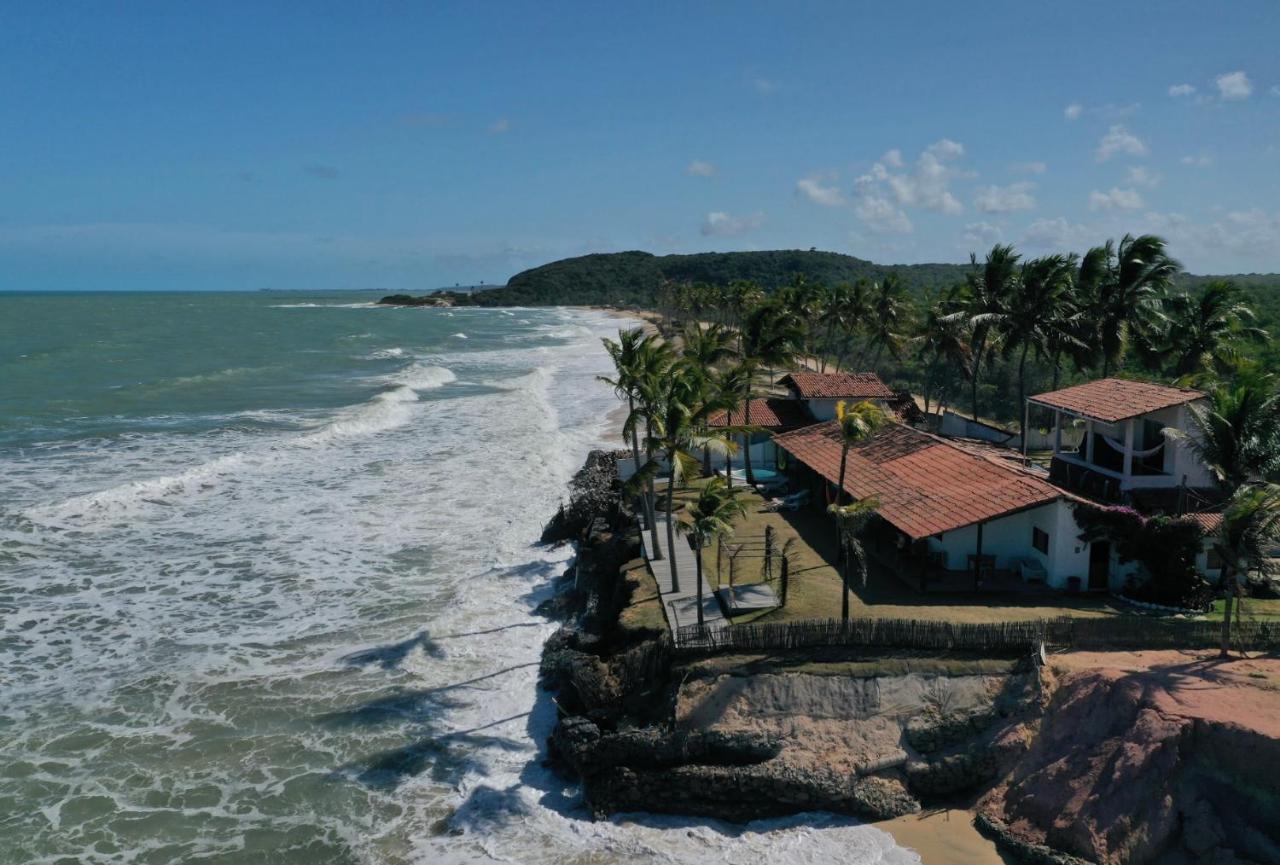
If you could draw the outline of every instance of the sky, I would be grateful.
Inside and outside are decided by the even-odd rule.
[[[1189,270],[1199,273],[1280,272],[1280,5],[1272,0],[1131,2],[553,2],[361,3],[9,2],[0,5],[0,290],[429,288],[505,280],[523,268],[571,255],[632,249],[661,253],[817,247],[881,262],[962,262],[1002,241],[1030,255],[1083,249],[1124,233],[1160,233]]]

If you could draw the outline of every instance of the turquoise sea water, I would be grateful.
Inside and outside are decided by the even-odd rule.
[[[592,824],[577,803],[576,792],[540,767],[538,745],[554,721],[554,707],[536,688],[537,651],[554,626],[531,614],[571,553],[532,544],[587,450],[604,441],[615,398],[595,377],[609,366],[598,340],[620,324],[600,313],[563,309],[377,309],[368,293],[0,295],[0,862],[276,863],[539,862],[827,861],[828,854],[856,863],[917,861],[879,832],[828,818],[774,822],[745,832],[695,821],[649,819]]]

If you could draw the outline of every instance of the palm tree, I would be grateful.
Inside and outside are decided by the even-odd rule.
[[[1220,582],[1223,588],[1224,607],[1220,654],[1224,658],[1229,657],[1233,600],[1239,600],[1250,570],[1271,568],[1270,551],[1280,540],[1280,485],[1265,483],[1241,486],[1232,496],[1223,515],[1222,526],[1213,545],[1222,562]]]
[[[705,327],[695,322],[688,325],[682,335],[681,356],[689,362],[694,370],[707,377],[724,361],[734,356],[733,334],[718,323]]]
[[[828,509],[836,518],[838,529],[841,517],[840,510],[846,475],[848,453],[852,445],[870,439],[875,433],[889,422],[886,413],[871,402],[865,401],[851,407],[841,400],[836,406],[836,420],[841,441],[841,457],[835,501]],[[841,561],[844,545],[837,548],[837,563]]]
[[[1168,329],[1165,335],[1168,347],[1176,357],[1174,373],[1183,376],[1199,371],[1213,370],[1222,373],[1239,357],[1234,344],[1241,338],[1264,340],[1269,337],[1266,331],[1248,324],[1254,317],[1252,310],[1246,305],[1237,301],[1238,291],[1231,281],[1214,280],[1197,298],[1185,293],[1168,298],[1166,302]]]
[[[627,399],[628,413],[623,426],[624,440],[630,439],[635,467],[638,471],[641,465],[639,427],[644,417],[642,407],[636,403],[642,392],[643,381],[647,368],[651,365],[652,341],[653,337],[645,334],[641,327],[620,331],[618,342],[604,337],[603,343],[614,364],[616,375],[612,378],[600,375],[599,380],[611,385],[619,396]],[[653,509],[652,496],[644,497],[646,516],[652,527]],[[656,527],[653,536],[656,542]]]
[[[741,329],[740,356],[747,375],[744,393],[744,426],[751,427],[750,409],[753,387],[754,373],[762,367],[772,368],[792,363],[803,338],[803,327],[795,314],[780,302],[770,301],[761,304],[751,311]],[[744,465],[747,483],[754,484],[754,479],[750,457],[750,432],[744,434]]]
[[[1005,309],[998,321],[1004,357],[1018,356],[1018,424],[1020,437],[1025,435],[1026,368],[1028,355],[1033,352],[1042,358],[1050,353],[1051,327],[1061,321],[1072,300],[1076,262],[1073,256],[1057,254],[1028,261],[1022,265],[1020,276],[1013,284],[1013,290],[1007,300]],[[1062,332],[1057,338],[1065,340],[1068,334]]]
[[[849,621],[850,615],[851,571],[855,572],[862,587],[866,586],[868,570],[865,551],[861,542],[861,535],[880,503],[872,497],[841,506],[832,505],[832,511],[836,518],[840,548],[844,565],[841,570],[842,585],[842,621]]]
[[[866,324],[867,340],[867,349],[874,351],[871,363],[872,369],[877,369],[882,353],[887,350],[895,360],[900,356],[905,337],[902,332],[910,311],[909,303],[905,298],[905,288],[897,274],[889,274],[875,286],[870,306],[870,314]]]
[[[968,341],[972,352],[971,387],[971,413],[975,422],[979,417],[978,394],[982,361],[990,348],[994,337],[998,337],[998,326],[1005,313],[1007,303],[1014,290],[1019,276],[1017,266],[1020,257],[1011,245],[995,245],[987,255],[980,269],[975,255],[971,255],[971,271],[966,279],[965,290],[955,302],[956,311],[951,314],[952,319],[965,322],[970,332]]]
[[[645,426],[645,447],[647,462],[652,463],[656,447],[653,435],[654,421],[661,414],[663,393],[662,385],[675,362],[675,356],[669,345],[655,336],[649,336],[642,342],[637,351],[634,375],[636,399],[635,420],[627,419],[638,433],[638,424],[642,419]],[[656,523],[656,488],[653,473],[645,474],[638,470],[633,483],[647,483],[648,519],[652,546],[655,558],[661,559],[664,555],[659,545]]]
[[[1167,428],[1164,434],[1183,441],[1214,476],[1219,485],[1230,495],[1252,480],[1272,478],[1280,472],[1280,396],[1273,391],[1270,377],[1243,375],[1228,383],[1223,383],[1211,388],[1206,406],[1193,403],[1189,407],[1192,428],[1186,432]]]
[[[961,324],[948,316],[947,304],[956,297],[954,289],[940,301],[926,306],[924,315],[920,319],[914,339],[917,345],[916,356],[925,368],[923,387],[924,409],[928,414],[936,380],[940,365],[945,364],[957,368],[967,377],[971,374],[972,352],[965,339]]]
[[[1096,327],[1095,333],[1102,356],[1102,377],[1108,377],[1114,367],[1121,363],[1130,344],[1149,342],[1162,317],[1161,299],[1182,265],[1167,255],[1165,241],[1153,235],[1133,236],[1126,234],[1116,248],[1109,240],[1104,246],[1091,249],[1082,261],[1081,283],[1090,289],[1093,295],[1090,299]]]
[[[737,496],[737,491],[727,486],[721,478],[713,477],[701,488],[697,499],[686,504],[684,511],[689,519],[677,522],[677,530],[693,538],[695,550],[697,593],[698,627],[704,626],[703,598],[703,567],[702,552],[705,546],[716,538],[732,534],[734,519],[746,515],[746,506]]]
[[[865,335],[867,324],[871,316],[871,300],[874,283],[862,277],[851,286],[846,286],[847,292],[842,295],[839,300],[838,324],[845,337],[839,341],[836,357],[836,372],[840,372],[846,355],[853,353],[860,336]],[[865,350],[859,350],[857,355],[860,359]]]
[[[666,500],[668,550],[674,550],[674,489],[681,479],[697,472],[698,459],[691,451],[709,441],[723,441],[724,435],[719,433],[701,433],[706,427],[707,418],[713,413],[733,406],[736,395],[714,390],[686,361],[677,361],[666,372],[657,389],[657,411],[651,419],[652,427],[649,439],[655,450],[661,452],[669,469]],[[676,556],[672,555],[669,562],[672,576],[672,591],[679,592],[679,576]],[[661,466],[652,458],[641,471],[651,481]]]

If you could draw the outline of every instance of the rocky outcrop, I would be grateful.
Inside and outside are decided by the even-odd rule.
[[[1158,682],[1110,669],[1071,673],[1060,683],[1027,756],[982,800],[979,810],[1022,844],[1049,847],[1106,865],[1171,861],[1280,863],[1280,742],[1231,723],[1180,714]]]
[[[541,540],[545,543],[556,543],[581,539],[596,520],[604,519],[611,526],[616,525],[621,507],[621,486],[617,476],[617,454],[596,449],[589,454],[584,465],[575,475],[569,485],[570,497],[567,505],[563,505],[544,529]]]

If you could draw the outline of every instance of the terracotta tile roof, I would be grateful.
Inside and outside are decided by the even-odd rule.
[[[750,425],[766,429],[777,430],[790,430],[813,424],[813,420],[799,400],[784,398],[757,398],[750,401]],[[708,425],[713,427],[745,425],[746,419],[742,406],[737,406],[731,412],[721,411],[708,417]]]
[[[1029,472],[997,458],[986,458],[928,434],[900,424],[890,424],[868,441],[850,447],[844,488],[855,498],[878,497],[880,515],[914,539],[949,531],[1066,497],[1066,493]],[[774,437],[777,444],[832,483],[838,482],[841,450],[836,422],[831,421]]]
[[[1197,512],[1185,514],[1186,518],[1190,519],[1198,523],[1206,535],[1215,535],[1222,529],[1223,514],[1220,512]]]
[[[1040,405],[1066,410],[1082,416],[1108,422],[1123,420],[1172,406],[1190,402],[1205,396],[1201,391],[1121,379],[1109,378],[1094,381],[1030,397],[1031,401]]]
[[[784,377],[779,383],[790,387],[801,399],[824,398],[849,399],[889,399],[895,395],[873,372],[839,373],[795,372]]]

